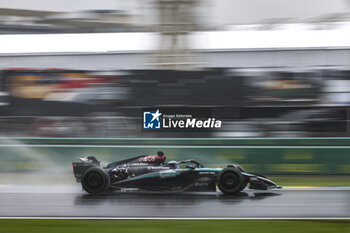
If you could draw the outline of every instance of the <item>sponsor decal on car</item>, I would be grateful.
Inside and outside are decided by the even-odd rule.
[[[205,171],[203,172],[199,172],[199,174],[204,174],[202,175],[207,174],[215,174],[215,172],[213,171]]]
[[[209,185],[208,183],[199,182],[195,182],[194,185],[196,187],[205,187]]]
[[[161,178],[168,178],[175,177],[178,173],[175,171],[161,171],[160,173],[159,171],[160,177]]]
[[[154,155],[154,157],[152,154],[151,156],[147,156],[141,157],[139,159],[140,162],[152,162],[156,161],[157,158],[158,160],[159,156]]]

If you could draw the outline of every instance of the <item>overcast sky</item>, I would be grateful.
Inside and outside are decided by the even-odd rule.
[[[209,17],[204,17],[212,23],[222,24],[253,23],[264,19],[273,18],[295,18],[301,20],[315,17],[323,14],[349,12],[350,10],[350,0],[201,0],[207,3],[206,11]],[[128,10],[132,13],[137,13],[144,12],[153,0],[0,0],[0,8],[14,8],[40,10],[63,11],[71,11],[93,9],[115,9]]]

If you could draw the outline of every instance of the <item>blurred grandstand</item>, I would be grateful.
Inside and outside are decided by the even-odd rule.
[[[189,137],[187,133],[146,133],[141,130],[140,118],[142,107],[208,107],[212,109],[213,116],[224,121],[222,129],[217,131],[199,132],[192,135],[198,137],[299,137],[350,136],[350,36],[350,18],[348,13],[329,14],[302,21],[288,18],[280,19],[269,19],[253,24],[240,24],[214,27],[201,24],[196,12],[188,9],[202,6],[196,1],[155,1],[161,20],[156,24],[145,23],[140,15],[121,10],[98,10],[67,12],[12,9],[0,9],[0,33],[21,35],[1,35],[0,59],[1,79],[0,108],[0,133],[4,136],[97,137]],[[54,35],[37,33],[59,33]]]
[[[27,70],[14,69],[2,71],[2,92],[7,93],[2,96],[0,128],[3,135],[20,136],[59,136],[82,137],[144,137],[157,135],[142,132],[140,121],[142,107],[211,107],[214,117],[224,120],[223,129],[217,132],[197,133],[196,137],[246,137],[269,136],[273,137],[290,136],[349,136],[348,117],[350,94],[349,71],[319,70],[304,72],[243,72],[230,69],[212,69],[197,71],[155,70],[137,70],[106,72],[67,70]],[[181,137],[186,134],[172,133],[165,136]]]

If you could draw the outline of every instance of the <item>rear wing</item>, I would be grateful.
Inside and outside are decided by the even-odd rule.
[[[73,162],[72,165],[73,173],[75,177],[77,182],[81,182],[81,178],[84,173],[88,168],[93,167],[99,167],[100,165],[100,161],[98,160],[93,156],[89,156],[87,157],[79,158],[80,161],[78,162]]]

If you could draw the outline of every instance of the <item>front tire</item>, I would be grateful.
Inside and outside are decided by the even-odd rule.
[[[91,194],[95,194],[103,192],[109,187],[110,182],[110,178],[107,172],[104,170],[98,167],[94,167],[87,169],[84,173],[82,177],[81,183],[84,190],[89,193]]]
[[[247,183],[244,176],[241,173],[238,169],[229,167],[230,168],[226,168],[219,172],[217,179],[217,184],[220,191],[226,194],[232,194],[237,193],[244,189],[245,188]]]

